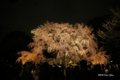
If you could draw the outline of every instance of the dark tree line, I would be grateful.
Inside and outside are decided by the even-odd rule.
[[[107,54],[111,54],[112,58],[113,59],[119,61],[120,55],[119,51],[120,45],[119,47],[120,43],[120,9],[117,7],[116,9],[112,9],[111,7],[110,11],[111,11],[113,15],[108,15],[100,17],[97,17],[90,21],[89,21],[88,25],[90,26],[91,25],[94,29],[94,34],[95,32],[97,39],[98,37],[99,44],[99,48],[102,44],[104,46],[104,50],[108,51],[107,52]]]
[[[29,48],[27,46],[31,41],[32,43],[32,40],[29,36],[24,33],[20,31],[16,31],[8,33],[6,36],[4,36],[0,44],[1,53],[1,57],[5,60],[8,60],[9,62],[14,64],[16,60],[19,56],[18,54],[17,56],[17,52],[22,50],[26,50],[29,51]]]

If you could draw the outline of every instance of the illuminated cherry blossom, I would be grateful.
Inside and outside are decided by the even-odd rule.
[[[54,62],[55,63],[59,62],[60,60],[65,58],[71,60],[75,60],[77,62],[83,59],[84,58],[89,61],[90,61],[94,64],[97,64],[97,62],[103,64],[105,64],[101,62],[103,61],[108,62],[108,58],[105,58],[105,51],[103,55],[102,52],[98,52],[98,48],[97,41],[94,40],[97,40],[92,32],[94,30],[90,27],[87,27],[87,26],[81,23],[82,24],[76,23],[74,26],[74,27],[68,23],[64,23],[58,24],[60,23],[46,22],[48,23],[44,23],[44,25],[37,26],[39,27],[30,31],[32,32],[30,33],[34,34],[33,38],[34,42],[31,42],[28,46],[32,48],[31,51],[32,52],[22,51],[17,53],[21,54],[20,53],[23,55],[16,60],[18,61],[22,60],[23,64],[28,61],[32,61],[36,63],[37,64],[39,64],[39,62],[43,62],[46,61],[50,63]],[[57,54],[57,55],[56,59],[49,58],[48,60],[44,55],[43,57],[43,50],[47,50],[48,53],[55,52],[52,54]],[[88,51],[91,55],[89,58],[87,55]],[[82,56],[83,58],[80,57]],[[25,56],[26,54],[26,58]]]

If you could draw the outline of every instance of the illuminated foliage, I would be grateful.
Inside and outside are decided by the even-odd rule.
[[[114,55],[111,56],[114,56],[117,60],[117,58],[120,59],[117,57],[120,56],[119,52],[120,53],[119,47],[120,48],[119,44],[120,46],[120,9],[118,7],[115,9],[111,9],[109,10],[113,13],[112,18],[111,20],[107,20],[106,23],[103,23],[102,26],[103,27],[107,30],[106,31],[100,30],[97,31],[97,34],[101,39],[100,43],[103,45],[104,45],[104,49],[109,50],[107,51]],[[116,54],[117,56],[115,56]]]
[[[102,51],[103,49],[103,47],[101,47],[98,52],[97,54],[94,54],[88,58],[86,58],[86,60],[92,62],[92,64],[95,64],[93,65],[98,64],[105,64],[105,65],[110,62],[108,60],[111,58],[110,55],[106,55],[106,53],[105,55],[106,51]]]
[[[119,28],[120,25],[120,9],[117,9],[117,11],[115,11],[114,9],[110,9],[110,10],[113,13],[112,20],[105,21],[107,22],[102,24],[102,27],[104,27],[107,31],[98,30],[97,35],[102,38],[102,40],[104,40],[104,41],[102,41],[101,43],[106,44],[107,43],[107,44],[113,42],[113,40],[117,40],[115,39],[116,37],[120,37],[119,33],[120,34],[120,32],[118,31],[119,29],[118,28]],[[118,30],[117,29],[118,29]],[[115,42],[116,42],[116,41]]]
[[[70,60],[75,60],[77,62],[84,58],[91,61],[94,60],[94,62],[99,61],[97,62],[101,62],[101,60],[103,60],[107,63],[108,60],[105,58],[105,54],[104,56],[100,51],[97,55],[98,50],[98,46],[96,41],[95,43],[96,38],[95,38],[94,34],[92,34],[93,29],[90,27],[85,26],[87,25],[76,23],[74,26],[74,27],[68,23],[61,23],[61,24],[50,22],[52,23],[47,22],[46,24],[38,26],[38,28],[31,30],[31,33],[34,34],[33,38],[34,42],[31,42],[28,46],[32,48],[31,52],[24,51],[18,52],[23,54],[22,55],[17,61],[20,61],[20,59],[22,60],[23,64],[28,61],[32,61],[36,63],[37,64],[39,64],[39,62],[43,62],[46,61],[50,63],[52,62],[57,63],[58,63],[60,59],[64,59],[65,58],[67,62]],[[49,53],[53,52],[53,54],[57,54],[57,55],[56,59],[48,59],[44,56],[43,55],[43,50],[47,50],[48,54]],[[91,55],[91,57],[87,57],[87,54],[85,54],[89,52]],[[99,58],[101,59],[96,59],[96,56],[101,56],[101,55],[103,56]]]

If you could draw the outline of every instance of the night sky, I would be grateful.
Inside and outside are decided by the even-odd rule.
[[[29,36],[31,37],[31,35],[30,31],[40,25],[46,22],[47,20],[51,22],[56,22],[60,23],[62,22],[66,23],[67,22],[71,24],[80,23],[82,22],[86,24],[91,20],[96,17],[100,17],[104,15],[108,15],[112,13],[109,11],[110,7],[113,8],[120,3],[120,0],[72,0],[74,1],[70,0],[0,0],[0,22],[1,20],[0,27],[0,40],[1,40],[3,36],[4,36],[10,32],[13,31],[17,31],[17,30],[21,31],[25,33]]]

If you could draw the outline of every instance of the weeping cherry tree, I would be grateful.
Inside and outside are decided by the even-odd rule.
[[[105,54],[106,52],[107,51],[103,51],[102,52],[103,48],[98,49],[98,47],[97,40],[92,32],[94,30],[90,27],[87,27],[87,26],[81,23],[82,24],[76,23],[74,26],[69,24],[70,23],[64,23],[58,24],[60,23],[55,23],[51,22],[51,23],[47,21],[44,25],[37,26],[39,27],[30,31],[32,32],[30,33],[34,34],[33,38],[34,42],[32,42],[27,46],[32,48],[30,52],[26,51],[21,51],[17,53],[22,55],[15,61],[20,62],[22,59],[22,64],[25,64],[27,62],[31,62],[31,61],[35,63],[36,64],[40,64],[38,63],[47,61],[49,63],[57,63],[62,59],[64,59],[65,62],[67,62],[71,60],[76,61],[74,62],[78,62],[83,59],[84,59],[94,64],[107,64],[109,61],[110,56]],[[57,55],[56,58],[46,58],[43,54],[43,50],[47,50],[48,54],[51,53],[54,55]]]

